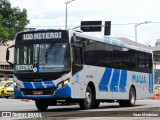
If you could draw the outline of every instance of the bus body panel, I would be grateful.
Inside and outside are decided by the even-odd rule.
[[[83,70],[75,74],[77,75],[73,76],[73,81],[76,81],[73,88],[73,98],[84,98],[85,92],[87,85],[89,82],[93,82],[95,86],[96,95],[96,99],[128,99],[129,97],[129,91],[132,85],[135,87],[136,91],[136,95],[137,99],[140,99],[149,97],[153,95],[153,81],[152,74],[146,73],[136,72],[118,69],[109,68],[97,67],[84,65]],[[82,74],[84,70],[85,71],[84,75],[84,78]],[[78,91],[77,89],[78,87]]]
[[[72,86],[73,90],[73,94],[72,98],[76,99],[85,98],[85,96],[86,86],[87,86],[85,82],[84,83],[85,75],[84,76],[85,71],[83,70],[81,71],[80,71],[77,73],[73,75],[71,79],[72,79],[72,84],[73,82]]]

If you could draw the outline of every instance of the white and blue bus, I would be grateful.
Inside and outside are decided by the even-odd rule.
[[[136,99],[140,99],[147,98],[153,95],[153,54],[151,50],[146,49],[126,44],[114,39],[106,37],[100,38],[87,35],[81,31],[69,30],[37,30],[33,31],[29,31],[21,32],[16,35],[15,43],[14,47],[15,51],[13,67],[14,65],[14,80],[16,83],[14,90],[15,99],[30,99],[35,100],[36,107],[40,110],[46,110],[49,106],[54,105],[59,102],[64,101],[67,103],[79,103],[81,109],[97,108],[101,102],[119,102],[120,106],[134,106]],[[7,50],[7,61],[11,64],[9,61],[9,47]]]

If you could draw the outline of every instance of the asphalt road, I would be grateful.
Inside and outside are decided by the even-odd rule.
[[[137,100],[136,102],[136,106],[134,107],[126,107],[120,108],[118,103],[101,103],[99,108],[98,109],[84,110],[80,110],[79,105],[75,105],[55,106],[49,106],[48,110],[44,112],[44,111],[39,112],[36,107],[34,101],[31,100],[27,102],[17,99],[10,99],[0,98],[0,111],[2,112],[6,112],[6,111],[14,113],[21,113],[22,116],[25,115],[29,113],[29,116],[27,116],[21,117],[21,116],[17,117],[14,114],[14,117],[10,118],[0,118],[2,120],[17,119],[21,119],[23,118],[28,119],[28,117],[36,117],[31,113],[37,113],[38,117],[41,117],[42,115],[42,118],[36,118],[39,120],[45,119],[46,120],[53,120],[53,118],[56,119],[60,117],[64,117],[66,119],[75,119],[79,120],[87,118],[87,120],[98,120],[99,116],[101,120],[105,119],[106,120],[106,117],[110,117],[108,118],[112,120],[116,119],[120,120],[119,117],[123,118],[123,120],[133,119],[134,120],[136,119],[137,120],[145,119],[152,120],[160,119],[160,112],[156,112],[159,111],[160,111],[160,100]],[[144,117],[144,114],[148,115]],[[154,116],[159,115],[156,117]],[[147,118],[149,117],[150,119]]]

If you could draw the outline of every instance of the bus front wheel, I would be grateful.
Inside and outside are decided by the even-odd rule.
[[[88,86],[86,90],[85,97],[82,101],[81,99],[79,103],[81,109],[85,109],[83,110],[87,109],[90,109],[92,107],[93,99],[93,94],[91,88]]]
[[[47,110],[48,106],[48,103],[42,100],[35,100],[35,102],[37,109],[41,111],[42,110]]]

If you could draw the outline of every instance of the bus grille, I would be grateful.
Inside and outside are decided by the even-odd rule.
[[[42,91],[44,93],[41,95],[53,95],[55,90],[55,88],[51,88],[53,89],[21,89],[21,91],[22,91],[24,95],[34,95],[33,92],[34,91]]]

